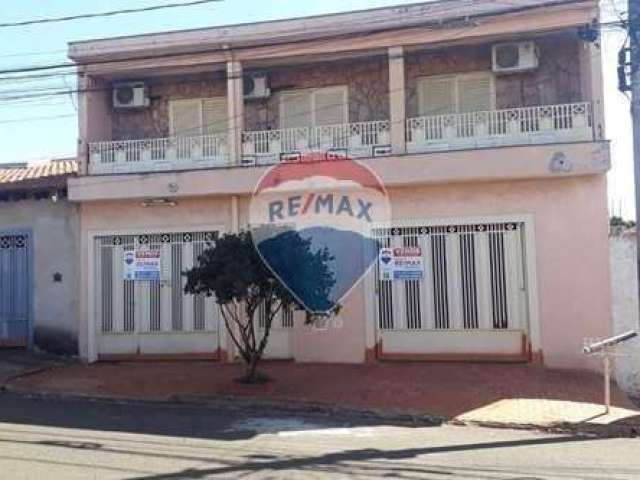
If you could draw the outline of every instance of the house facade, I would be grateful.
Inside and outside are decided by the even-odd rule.
[[[74,159],[61,159],[34,165],[12,163],[0,166],[0,346],[37,348],[49,352],[64,354],[77,354],[78,344],[78,297],[79,219],[78,206],[67,200],[67,179],[76,173],[77,165]]]
[[[297,318],[301,312],[284,312],[271,336],[268,356],[306,362],[364,362],[380,360],[476,360],[541,362],[552,367],[591,368],[581,354],[583,338],[610,334],[611,322],[607,234],[606,176],[610,162],[604,127],[602,74],[597,30],[598,6],[596,1],[523,1],[507,5],[489,1],[453,0],[305,18],[70,43],[68,56],[77,63],[81,90],[79,109],[79,177],[69,180],[69,196],[80,208],[80,354],[87,359],[180,356],[232,359],[234,355],[213,300],[184,295],[181,272],[193,265],[201,251],[220,234],[248,228],[248,201],[264,171],[281,161],[294,161],[306,152],[340,153],[359,160],[377,174],[388,191],[393,215],[390,227],[376,230],[381,246],[419,246],[425,268],[423,280],[384,281],[374,267],[344,301],[338,327],[318,332]],[[126,251],[159,250],[160,276],[152,281],[127,280],[123,270]]]

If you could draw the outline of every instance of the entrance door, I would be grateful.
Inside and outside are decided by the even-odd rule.
[[[96,290],[98,355],[138,354],[157,355],[193,354],[214,355],[220,347],[220,313],[219,308],[212,297],[188,295],[184,293],[185,278],[181,273],[191,268],[208,245],[215,241],[218,232],[182,232],[178,233],[103,236],[96,239]],[[160,280],[125,280],[124,253],[138,249],[160,251]]]
[[[28,346],[31,297],[32,293],[31,289],[30,276],[31,249],[30,238],[27,233],[0,233],[0,346]]]
[[[474,224],[428,225],[384,229],[377,232],[382,247],[420,247],[424,269],[423,280],[382,280],[376,271],[376,301],[378,341],[382,342],[382,355],[451,356],[473,357],[486,355],[505,356],[524,356],[528,331],[527,287],[525,271],[524,224],[515,222]]]

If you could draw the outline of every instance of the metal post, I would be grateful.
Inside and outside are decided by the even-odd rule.
[[[632,104],[631,108],[632,116],[634,144],[634,172],[636,224],[640,219],[640,2],[637,0],[628,0],[629,34],[630,40],[631,62],[631,82]],[[636,226],[637,258],[638,296],[640,299],[640,229]]]
[[[605,352],[603,356],[604,366],[604,395],[605,411],[607,414],[610,413],[611,401],[611,382],[610,378],[611,374],[611,358],[609,352]]]

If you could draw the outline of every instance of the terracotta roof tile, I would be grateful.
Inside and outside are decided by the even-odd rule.
[[[12,184],[53,177],[66,176],[77,174],[77,163],[75,159],[61,159],[59,160],[52,160],[45,163],[34,164],[26,167],[7,168],[6,166],[0,166],[0,189],[3,184]]]

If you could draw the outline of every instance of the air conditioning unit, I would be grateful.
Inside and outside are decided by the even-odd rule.
[[[248,100],[255,99],[261,99],[268,98],[271,93],[268,82],[268,78],[264,75],[249,75],[244,77],[243,82],[243,86],[244,98]]]
[[[534,69],[538,67],[538,52],[535,43],[531,41],[506,43],[493,45],[492,50],[492,59],[493,71],[496,73],[516,73]]]
[[[114,84],[112,94],[113,107],[118,109],[137,108],[144,108],[149,106],[150,102],[148,94],[148,89],[145,83],[137,81],[139,82],[126,82]]]

